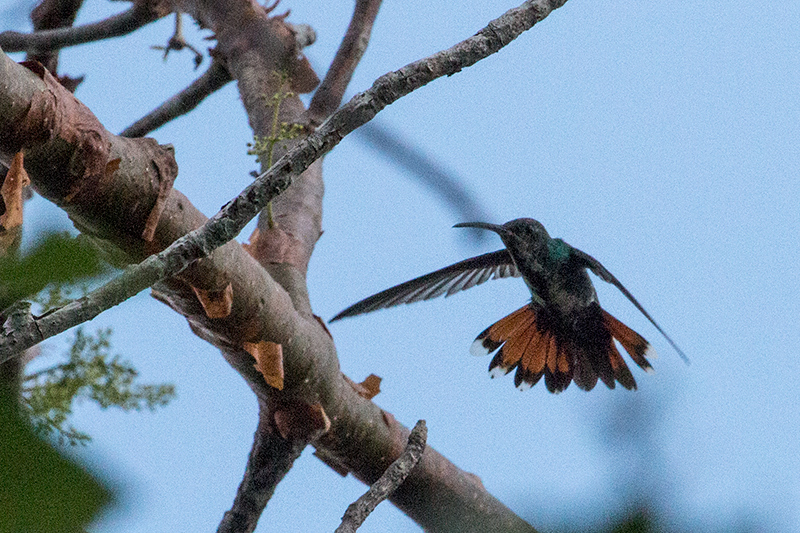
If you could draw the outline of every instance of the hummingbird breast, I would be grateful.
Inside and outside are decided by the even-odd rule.
[[[558,313],[566,317],[572,316],[584,310],[592,304],[597,302],[597,295],[592,283],[585,269],[558,268],[548,281],[546,290],[547,294],[546,302],[558,311]]]
[[[555,256],[542,254],[538,257],[534,256],[514,258],[521,274],[532,294],[532,306],[537,307],[546,307],[550,312],[567,320],[597,301],[597,294],[585,268],[576,261],[573,256],[565,255]]]

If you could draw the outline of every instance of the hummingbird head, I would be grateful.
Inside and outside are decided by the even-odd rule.
[[[507,248],[511,251],[535,256],[539,255],[537,252],[546,248],[547,243],[550,239],[549,234],[541,223],[533,219],[527,218],[518,218],[501,225],[479,222],[458,223],[453,227],[471,227],[489,230],[498,234]]]

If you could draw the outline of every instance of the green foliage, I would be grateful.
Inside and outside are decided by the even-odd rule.
[[[300,124],[294,123],[279,122],[279,112],[281,103],[288,98],[294,96],[293,92],[280,89],[271,98],[267,99],[266,108],[273,108],[273,115],[270,135],[264,137],[255,135],[253,143],[248,143],[248,154],[257,156],[256,161],[269,168],[273,163],[274,146],[280,141],[294,139],[302,133],[304,127]],[[272,211],[272,203],[268,202],[267,209],[268,227],[274,227],[274,221]],[[278,74],[282,86],[288,82],[288,74]]]
[[[111,493],[82,468],[70,460],[63,457],[47,443],[39,438],[18,412],[16,399],[0,392],[0,510],[0,532],[15,532],[59,533],[66,531],[81,531],[104,505],[111,500]]]
[[[293,123],[279,122],[279,112],[281,103],[288,98],[294,96],[294,92],[279,90],[267,101],[266,106],[273,110],[273,117],[270,135],[266,136],[262,136],[254,135],[254,143],[248,143],[248,155],[257,155],[257,161],[263,164],[268,168],[273,164],[273,153],[275,145],[282,140],[288,140],[296,138],[303,130],[302,124]]]
[[[109,353],[111,329],[99,330],[95,336],[85,334],[82,328],[78,328],[66,362],[25,377],[22,390],[22,404],[32,421],[35,431],[41,435],[57,434],[59,442],[74,445],[87,443],[91,437],[66,424],[74,403],[77,399],[87,399],[95,402],[103,408],[115,407],[128,411],[153,410],[168,403],[175,395],[174,386],[166,384],[156,385],[144,385],[136,383],[137,371],[128,363]]]
[[[174,396],[174,387],[170,385],[143,385],[136,383],[137,371],[128,363],[109,353],[110,330],[98,331],[96,335],[88,335],[78,328],[66,362],[24,377],[21,398],[24,413],[29,416],[35,432],[41,436],[56,435],[59,442],[73,445],[87,443],[91,438],[67,423],[74,402],[80,399],[89,399],[104,408],[117,407],[127,411],[131,410],[154,409],[169,402]],[[47,235],[28,253],[22,257],[12,256],[0,258],[0,310],[23,298],[28,298],[39,304],[44,312],[63,306],[76,296],[88,293],[87,279],[103,272],[106,268],[96,248],[84,239],[70,237],[67,233]]]
[[[68,283],[95,276],[103,272],[105,266],[96,250],[83,239],[70,237],[65,233],[47,235],[29,252],[22,257],[8,256],[0,258],[0,309],[4,309],[17,300],[35,295],[51,283]]]

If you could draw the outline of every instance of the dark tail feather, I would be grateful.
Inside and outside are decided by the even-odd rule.
[[[612,337],[609,348],[609,358],[615,379],[624,387],[629,390],[636,390],[637,386],[633,376],[616,347]]]
[[[583,390],[588,391],[592,390],[598,381],[598,374],[592,364],[589,356],[585,350],[581,350],[577,346],[573,346],[574,354],[574,365],[573,378],[577,386]],[[613,380],[610,388],[614,388]],[[608,384],[606,380],[603,381]]]

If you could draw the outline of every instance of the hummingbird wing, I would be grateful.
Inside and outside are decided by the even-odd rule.
[[[573,247],[573,255],[602,280],[617,287],[633,304],[655,327],[660,332],[676,351],[686,364],[691,364],[688,358],[685,354],[636,299],[622,284],[616,277],[612,274],[597,260],[588,254]]]
[[[447,296],[483,283],[488,280],[509,277],[517,277],[521,276],[507,249],[485,254],[462,261],[380,292],[345,309],[330,320],[332,322],[340,319],[402,304],[431,299],[443,295]]]

